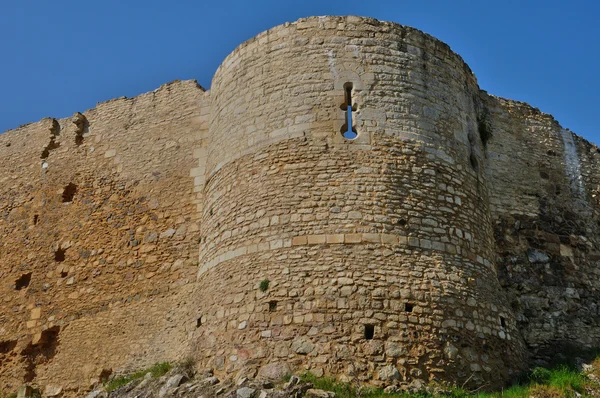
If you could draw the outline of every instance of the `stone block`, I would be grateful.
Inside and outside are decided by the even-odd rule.
[[[344,243],[344,235],[342,234],[334,234],[332,235],[327,235],[326,242],[326,243],[331,244],[340,244]]]
[[[345,234],[344,237],[344,243],[348,243],[352,244],[357,243],[361,243],[362,241],[362,234],[358,233],[353,233],[355,234]]]
[[[381,243],[381,235],[376,233],[364,233],[363,235],[363,239],[365,242],[372,243]]]
[[[382,244],[390,245],[394,245],[398,243],[399,242],[399,238],[397,235],[391,234],[381,234],[381,240]]]
[[[324,244],[326,243],[326,235],[308,235],[307,238],[307,242],[309,245]]]
[[[41,318],[41,307],[35,307],[37,308],[33,308],[31,311],[30,319],[33,320],[37,320]]]
[[[292,371],[289,364],[286,362],[274,362],[263,366],[259,369],[258,378],[276,382],[282,381],[285,377],[291,375]]]

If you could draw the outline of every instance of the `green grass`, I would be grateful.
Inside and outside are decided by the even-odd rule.
[[[264,292],[269,289],[270,281],[267,279],[265,279],[261,281],[259,285],[259,289],[263,292]]]
[[[332,378],[326,377],[318,378],[310,374],[302,375],[302,380],[313,383],[314,388],[336,392],[336,398],[352,398],[356,397],[365,398],[528,398],[532,396],[546,398],[575,397],[579,393],[583,397],[588,397],[585,389],[593,386],[596,390],[600,389],[598,385],[594,386],[590,380],[583,374],[577,371],[575,366],[566,360],[550,369],[539,367],[534,368],[521,382],[503,390],[494,392],[470,392],[458,387],[432,388],[428,390],[443,390],[443,392],[434,393],[425,391],[416,393],[385,393],[382,389],[374,388],[361,388],[348,383],[341,383]],[[600,367],[600,356],[597,356],[594,365]],[[600,374],[600,369],[596,372]]]
[[[526,398],[530,397],[530,385],[514,385],[498,392],[488,393],[479,393],[474,396],[480,398]]]
[[[410,393],[385,393],[382,388],[368,387],[357,387],[349,383],[344,383],[336,381],[334,378],[326,377],[318,378],[308,373],[301,377],[302,380],[312,383],[314,387],[313,388],[336,392],[335,398],[351,398],[355,397],[368,398],[377,398],[381,397],[390,398],[425,398],[434,397],[434,395],[425,392],[409,394]]]
[[[575,391],[579,393],[582,393],[584,389],[584,385],[589,381],[584,375],[565,366],[561,366],[558,368],[550,371],[548,377],[545,382],[541,382],[538,384],[542,384],[557,388],[564,392]]]
[[[163,363],[158,363],[149,368],[141,370],[129,375],[125,375],[113,378],[113,379],[108,381],[104,386],[105,390],[110,393],[118,388],[127,384],[135,380],[143,378],[147,373],[151,373],[153,378],[157,378],[167,373],[172,367],[171,363],[165,362],[161,362]]]

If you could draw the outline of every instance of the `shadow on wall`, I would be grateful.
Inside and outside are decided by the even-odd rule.
[[[24,378],[24,382],[30,382],[34,380],[36,376],[36,370],[37,366],[48,362],[55,356],[59,343],[58,337],[60,328],[59,326],[55,326],[44,331],[33,339],[21,353],[25,364],[25,368],[26,372]]]

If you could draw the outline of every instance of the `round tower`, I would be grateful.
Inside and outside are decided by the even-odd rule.
[[[312,17],[271,29],[242,44],[227,57],[214,76],[211,91],[211,123],[208,137],[198,281],[198,317],[195,341],[198,359],[218,372],[254,372],[260,365],[284,361],[296,372],[306,371],[377,384],[401,383],[417,386],[437,380],[493,386],[504,382],[523,365],[524,349],[510,308],[503,297],[494,269],[492,229],[489,216],[482,141],[478,129],[479,86],[467,65],[447,45],[413,28],[360,17]]]

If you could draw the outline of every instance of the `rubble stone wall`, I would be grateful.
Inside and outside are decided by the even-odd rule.
[[[509,381],[533,359],[544,359],[565,345],[600,347],[599,150],[529,105],[488,95],[480,90],[470,68],[443,42],[410,27],[359,17],[311,17],[273,28],[240,45],[218,68],[209,93],[192,81],[174,82],[133,99],[119,98],[61,120],[47,119],[0,134],[0,389],[13,390],[20,384],[55,385],[67,396],[77,396],[111,373],[127,372],[160,361],[197,360],[199,368],[212,367],[220,377],[253,377],[264,364],[286,362],[294,370],[381,385],[398,383],[418,387],[435,380],[491,388]],[[343,136],[349,128],[357,135],[353,140]]]
[[[490,189],[490,206],[495,228],[498,273],[515,313],[519,329],[531,351],[543,359],[569,345],[592,347],[600,345],[600,277],[598,232],[600,215],[598,196],[600,177],[598,165],[600,154],[597,147],[560,126],[552,117],[523,103],[487,96],[493,131],[487,150],[487,172]]]
[[[174,313],[184,301],[197,269],[198,222],[190,170],[197,165],[193,148],[200,147],[207,127],[209,107],[204,100],[204,90],[193,81],[171,83],[132,99],[121,98],[102,103],[95,108],[66,119],[47,119],[0,134],[0,348],[0,381],[0,388],[8,391],[27,381],[41,384],[58,383],[66,389],[87,385],[105,371],[133,368],[176,356],[183,346],[183,330]]]

